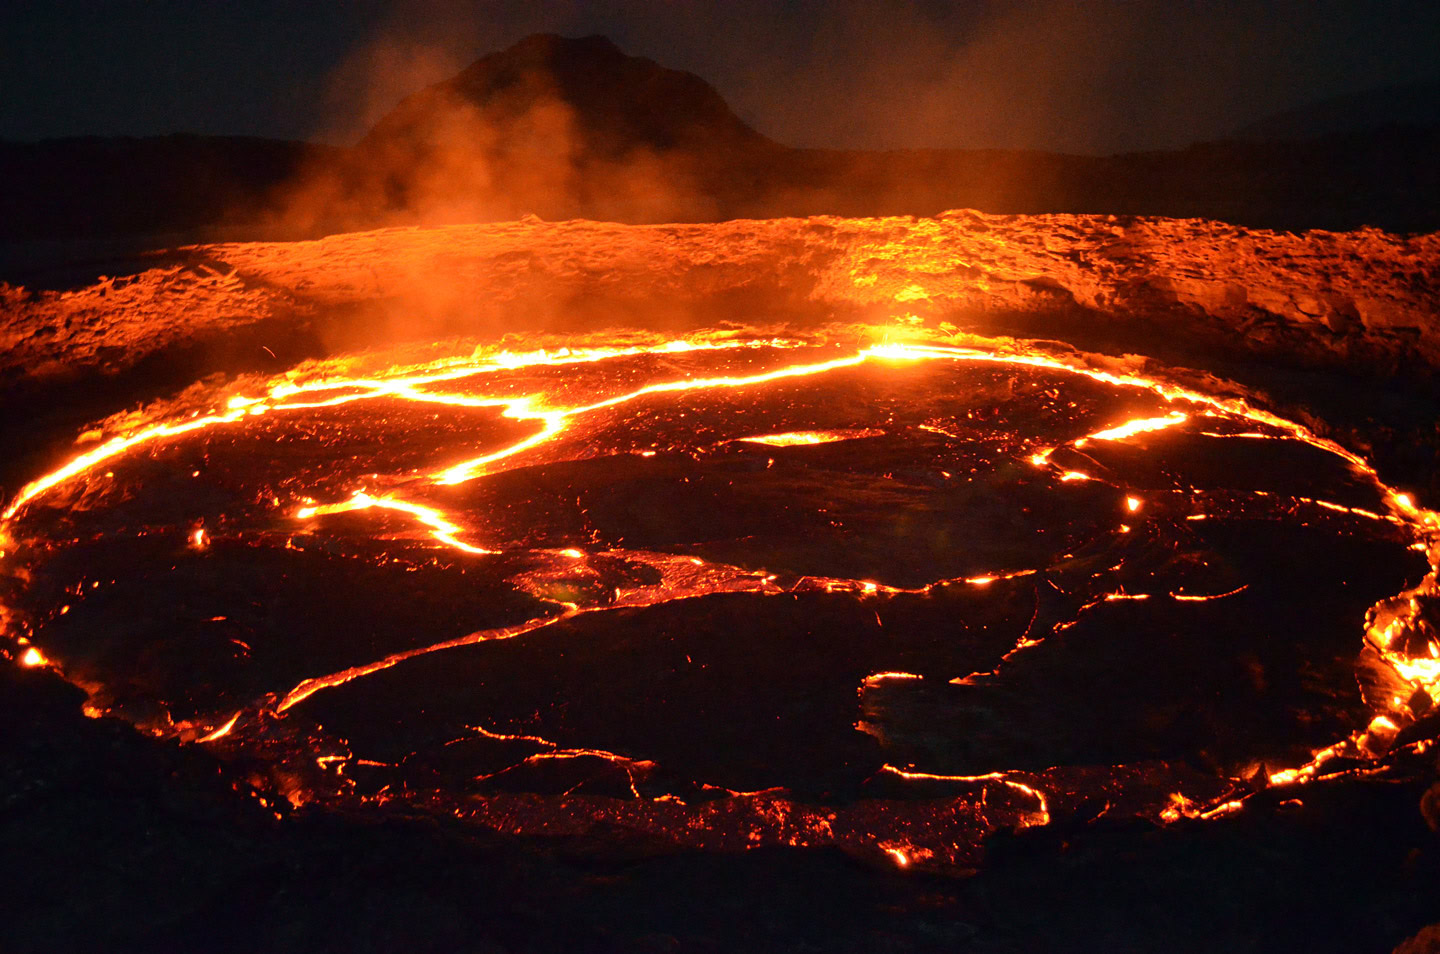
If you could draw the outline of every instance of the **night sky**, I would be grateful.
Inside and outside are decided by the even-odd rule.
[[[699,74],[717,87],[740,115],[763,133],[789,145],[874,148],[923,146],[1036,148],[1095,153],[1178,146],[1220,137],[1255,118],[1336,94],[1440,77],[1440,3],[1428,0],[926,0],[558,2],[511,0],[255,0],[225,3],[196,0],[12,0],[0,6],[0,138],[26,140],[70,135],[235,134],[349,143],[408,92],[452,75],[473,60],[535,32],[608,35],[627,52]]]

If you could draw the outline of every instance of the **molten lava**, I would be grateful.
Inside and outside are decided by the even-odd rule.
[[[1391,753],[1431,743],[1422,718],[1440,692],[1440,655],[1431,622],[1438,517],[1384,483],[1361,456],[1250,403],[1011,341],[877,340],[887,329],[840,328],[805,338],[736,333],[474,353],[391,367],[383,354],[336,360],[108,422],[98,444],[25,486],[4,511],[6,601],[20,663],[53,665],[91,692],[90,710],[271,766],[273,787],[290,802],[401,802],[508,831],[562,833],[608,825],[702,848],[836,844],[902,865],[970,866],[994,829],[1042,824],[1102,795],[1108,811],[1173,820],[1241,809],[1259,767],[1272,784],[1298,784],[1379,767]],[[1367,683],[1356,693],[1352,656],[1363,635]]]

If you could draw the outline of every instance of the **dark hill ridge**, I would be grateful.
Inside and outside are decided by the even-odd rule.
[[[697,75],[664,68],[649,59],[628,56],[603,35],[570,40],[550,33],[528,37],[507,50],[485,56],[453,78],[410,95],[380,121],[360,143],[360,150],[374,149],[399,140],[414,140],[439,133],[458,112],[502,126],[549,102],[559,101],[570,107],[577,133],[585,139],[588,150],[614,158],[640,148],[662,151],[685,149],[763,148],[775,145],[737,118],[718,92]]]
[[[30,143],[0,142],[0,241],[86,237],[188,230],[243,216],[270,195],[277,185],[320,163],[333,161],[345,151],[324,145],[257,138],[173,135],[157,137],[81,137]]]
[[[341,173],[338,207],[362,214],[447,222],[503,219],[533,213],[549,218],[589,217],[627,221],[698,220],[728,217],[756,192],[756,181],[782,166],[786,151],[744,124],[711,86],[695,75],[664,68],[650,60],[628,56],[603,36],[572,39],[538,34],[476,62],[455,77],[407,97],[359,142]],[[336,182],[322,180],[301,191],[295,206],[304,215],[317,207],[323,217],[337,208]]]
[[[1395,127],[1440,127],[1440,78],[1427,81],[1402,84],[1344,94],[1286,110],[1252,122],[1234,132],[1233,139],[1249,141],[1298,141],[1339,134],[1360,133]]]
[[[1396,126],[1330,135],[1301,142],[1216,142],[1180,150],[1104,157],[989,150],[847,151],[785,148],[747,126],[702,78],[623,53],[604,37],[538,35],[482,58],[456,76],[410,95],[349,150],[249,139],[186,136],[139,140],[78,140],[0,146],[0,279],[25,280],[16,263],[38,253],[15,242],[125,237],[136,248],[224,238],[295,238],[381,226],[507,220],[533,213],[550,220],[584,218],[630,222],[708,221],[812,215],[929,215],[959,207],[997,213],[1105,213],[1210,218],[1256,228],[1346,230],[1371,225],[1399,232],[1440,230],[1440,126]],[[64,253],[47,246],[40,257]]]

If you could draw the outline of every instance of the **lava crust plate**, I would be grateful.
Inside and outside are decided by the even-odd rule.
[[[1345,449],[1249,404],[1009,343],[872,345],[717,333],[672,341],[630,338],[556,350],[496,351],[397,365],[377,354],[312,366],[109,421],[75,460],[27,487],[5,513],[7,606],[25,660],[54,666],[91,693],[88,712],[123,717],[154,733],[207,744],[295,804],[404,804],[522,833],[605,832],[700,848],[833,844],[882,859],[966,868],[994,829],[1047,823],[1055,814],[1141,814],[1161,820],[1233,810],[1257,782],[1296,785],[1373,766],[1398,747],[1428,744],[1423,716],[1437,673],[1420,621],[1435,589],[1425,557],[1436,523]]]

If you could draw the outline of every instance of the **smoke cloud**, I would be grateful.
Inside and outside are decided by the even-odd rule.
[[[326,155],[276,197],[273,225],[297,235],[406,223],[429,225],[538,216],[656,222],[790,214],[925,213],[964,206],[1010,211],[1128,211],[1114,168],[1041,156],[914,153],[878,157],[849,150],[1048,150],[1080,155],[1188,145],[1318,92],[1404,78],[1431,58],[1418,52],[1432,23],[1440,32],[1440,6],[1399,2],[1383,22],[1353,3],[1325,0],[1299,7],[1260,0],[1087,2],[1072,0],[985,0],[948,4],[918,0],[846,0],[778,5],[760,0],[525,4],[496,0],[414,0],[390,6],[385,17],[340,60],[323,83],[328,108],[315,136],[356,147],[341,161]],[[546,61],[542,54],[452,83],[476,58],[542,29],[571,37],[603,32],[619,46],[611,59]],[[661,67],[684,67],[716,85],[719,95],[691,87]],[[654,60],[640,72],[621,53]],[[660,84],[672,93],[637,102]],[[1192,214],[1182,202],[1164,214]],[[759,136],[737,124],[724,102]]]

